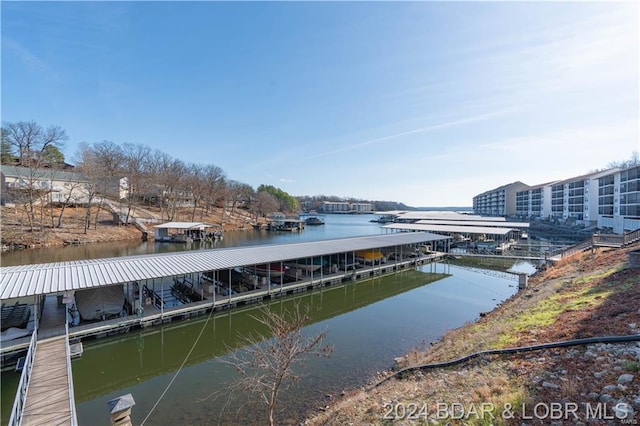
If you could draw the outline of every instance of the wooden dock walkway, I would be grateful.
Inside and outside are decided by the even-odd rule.
[[[37,341],[36,352],[25,400],[21,425],[77,425],[72,392],[68,354],[66,348],[66,335],[42,341]]]

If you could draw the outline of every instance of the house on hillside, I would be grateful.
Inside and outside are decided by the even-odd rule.
[[[17,166],[3,165],[0,169],[0,178],[2,190],[2,205],[19,201],[26,192],[34,190],[48,203],[83,203],[88,201],[87,185],[88,181],[85,176],[76,172],[46,168],[32,168]]]

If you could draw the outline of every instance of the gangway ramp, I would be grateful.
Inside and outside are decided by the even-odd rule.
[[[66,335],[54,338],[43,340],[37,342],[35,357],[27,390],[20,425],[77,425],[72,380],[69,363],[70,362]]]

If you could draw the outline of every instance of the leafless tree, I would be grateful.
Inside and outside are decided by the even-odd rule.
[[[58,150],[68,138],[65,131],[59,127],[53,126],[46,129],[34,121],[7,122],[1,129],[3,143],[15,149],[20,165],[26,170],[21,179],[20,189],[23,193],[22,200],[28,219],[31,233],[35,230],[36,214],[35,203],[42,203],[51,188],[48,188],[41,169],[49,157],[47,153]],[[40,205],[40,229],[42,230],[44,218],[44,204]]]
[[[252,206],[252,210],[256,216],[264,215],[272,212],[277,211],[279,204],[274,196],[264,191],[259,191],[256,196],[255,201]]]
[[[232,220],[235,218],[237,221],[237,217],[234,216],[237,208],[242,201],[249,201],[254,192],[253,188],[249,185],[241,182],[235,181],[229,181],[226,186],[226,194],[227,192],[226,200],[231,202],[231,211],[229,215]],[[226,201],[225,206],[223,213],[226,209]]]
[[[96,152],[87,143],[82,143],[79,148],[75,160],[77,170],[84,175],[86,180],[84,184],[84,189],[86,193],[85,218],[83,222],[84,232],[86,235],[90,226],[93,203],[95,202],[104,180],[104,177],[101,171]]]
[[[157,186],[157,197],[156,204],[160,209],[161,217],[169,221],[173,221],[180,203],[181,198],[187,172],[187,167],[181,160],[173,158],[162,151],[157,150],[151,153],[149,170],[153,177],[153,181]]]
[[[235,369],[239,375],[238,379],[233,385],[234,389],[244,393],[248,392],[259,396],[260,400],[266,405],[269,424],[273,426],[275,422],[274,414],[280,392],[287,389],[300,378],[298,370],[304,366],[304,358],[310,355],[324,357],[329,357],[333,351],[333,346],[322,344],[327,334],[323,332],[317,335],[307,336],[302,333],[302,329],[309,322],[309,308],[302,309],[297,301],[291,310],[285,308],[279,313],[265,307],[261,309],[261,314],[252,317],[266,328],[266,333],[246,336],[244,340],[245,349],[232,351],[230,356],[222,361]]]
[[[200,206],[201,202],[205,197],[205,190],[204,167],[200,164],[190,164],[188,168],[188,173],[186,177],[186,183],[187,195],[192,205],[191,218],[191,222],[195,221],[196,210]]]
[[[97,182],[97,193],[100,195],[94,218],[94,228],[96,228],[100,213],[108,197],[120,199],[120,180],[124,175],[124,161],[125,155],[122,148],[117,144],[107,140],[93,144],[91,147],[92,154],[96,164]]]
[[[52,148],[56,150],[61,147],[68,138],[65,131],[61,128],[57,126],[51,126],[46,129],[34,121],[20,121],[8,123],[2,127],[2,139],[12,147],[16,152],[21,166],[26,167],[38,167],[42,165],[43,158],[43,154]]]
[[[206,165],[203,171],[204,187],[206,192],[204,201],[206,213],[209,213],[211,206],[215,205],[219,199],[223,198],[226,185],[226,180],[224,172],[220,167],[213,165]]]
[[[128,223],[134,204],[137,199],[143,199],[149,192],[150,183],[148,169],[148,161],[151,155],[151,150],[148,146],[125,143],[122,149],[124,154],[123,161],[125,177],[128,179],[128,186],[125,197],[127,209],[126,216],[124,220],[125,224]]]
[[[69,179],[64,185],[63,190],[58,193],[56,199],[53,198],[54,192],[50,190],[49,197],[49,204],[51,212],[51,222],[53,228],[61,228],[62,226],[63,219],[66,208],[77,203],[82,196],[79,191],[86,186],[84,182],[80,182],[74,179]],[[58,205],[60,208],[56,218],[54,205]]]

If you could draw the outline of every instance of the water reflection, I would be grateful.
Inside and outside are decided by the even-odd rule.
[[[517,261],[512,267],[508,269],[508,272],[516,274],[522,274],[533,275],[537,270],[537,266],[532,263],[528,261]]]
[[[292,243],[380,234],[381,230],[379,224],[368,222],[373,215],[327,215],[324,226],[311,226],[300,232],[273,232],[255,230],[251,228],[237,231],[227,231],[222,240],[216,240],[212,242],[196,242],[188,244],[144,242],[136,240],[86,244],[47,248],[22,250],[11,252],[5,252],[1,254],[2,266],[7,266],[89,259],[158,253],[253,245],[258,244],[275,244]]]
[[[513,294],[515,281],[486,276],[446,265],[424,266],[438,274],[450,271],[453,275],[425,285],[430,279],[442,277],[410,271],[345,286],[301,295],[299,299],[313,307],[314,321],[304,331],[313,334],[327,330],[327,342],[336,348],[330,360],[310,358],[302,381],[293,389],[282,396],[280,419],[302,420],[308,411],[316,409],[325,400],[325,394],[337,394],[343,389],[362,385],[378,371],[389,368],[393,358],[415,347],[437,340],[445,330],[464,324]],[[147,416],[191,348],[199,332],[205,327],[203,337],[195,346],[183,369],[149,419],[148,424],[263,424],[262,407],[257,411],[238,398],[198,401],[219,391],[228,398],[227,386],[234,374],[228,367],[215,360],[238,344],[238,337],[257,326],[250,314],[256,311],[248,310],[227,312],[210,320],[202,319],[131,335],[121,339],[98,342],[85,346],[85,354],[73,366],[80,424],[107,424],[106,400],[131,392],[136,400],[133,423],[139,423]],[[292,302],[279,300],[270,305],[275,309]]]

